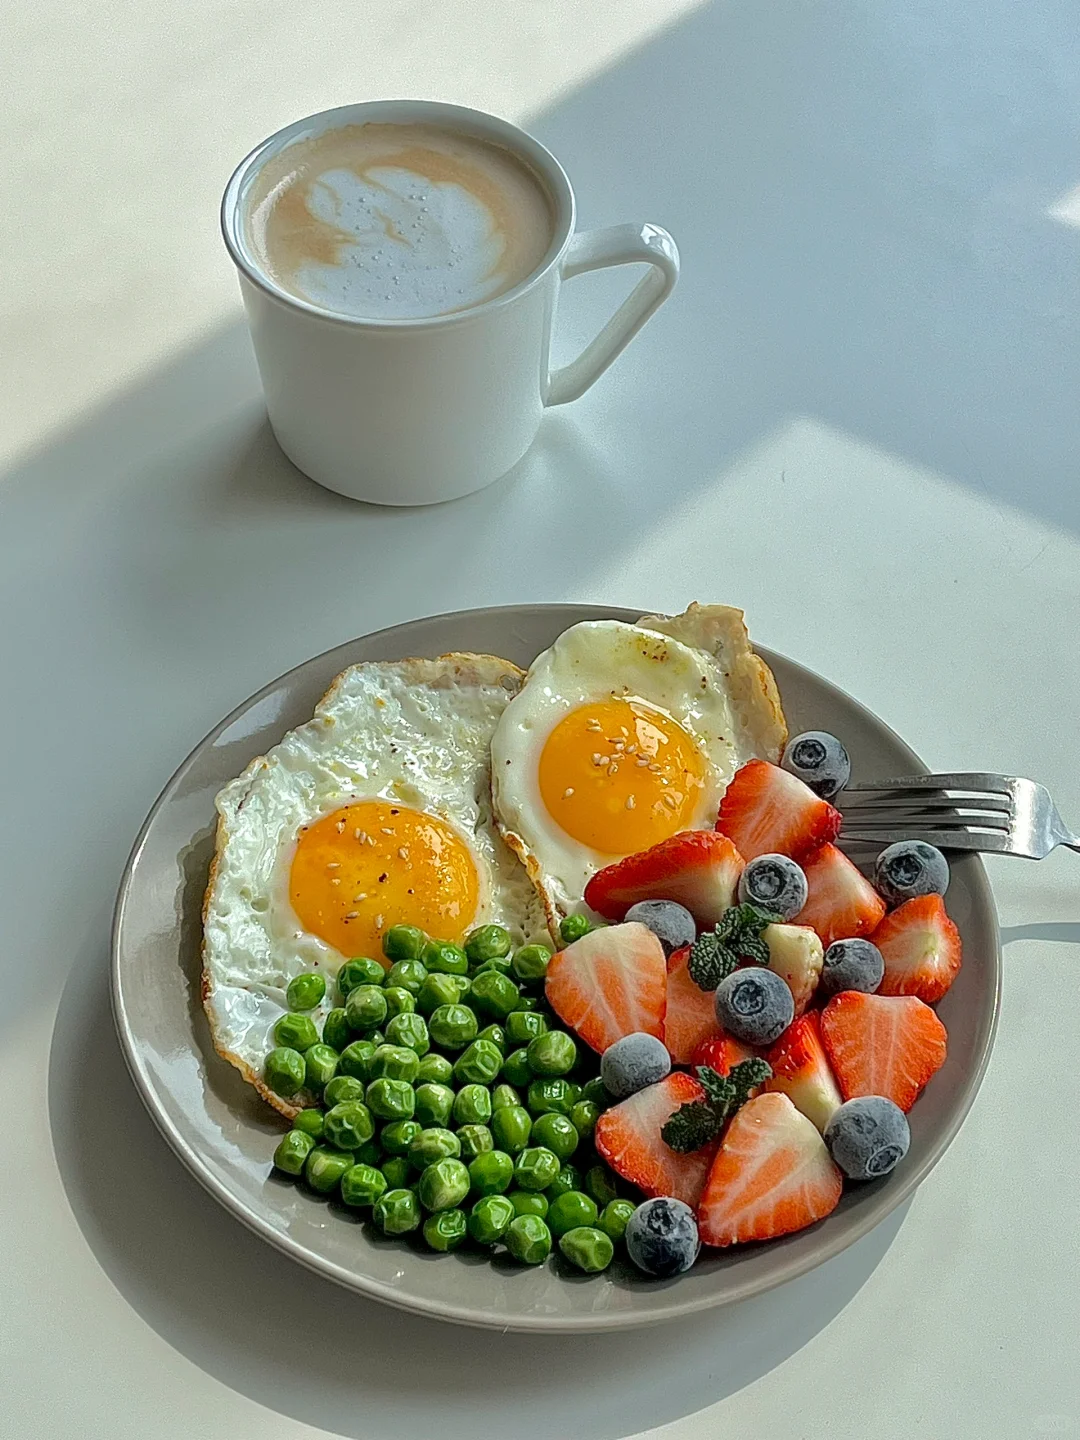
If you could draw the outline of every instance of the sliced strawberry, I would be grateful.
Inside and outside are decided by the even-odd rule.
[[[839,832],[842,818],[839,811],[816,795],[798,778],[777,766],[761,760],[750,760],[739,769],[728,786],[721,803],[715,828],[732,840],[745,861],[767,853],[781,853],[799,860],[835,838]]]
[[[835,846],[827,844],[803,864],[808,886],[808,899],[803,909],[795,918],[795,924],[812,926],[826,948],[835,940],[867,936],[877,928],[885,914],[885,903],[870,883],[850,860]]]
[[[546,975],[545,996],[560,1018],[600,1054],[615,1041],[634,1032],[646,1032],[661,1039],[666,1005],[666,968],[664,952],[659,939],[643,924],[633,922],[595,929],[552,957]]]
[[[705,1092],[697,1080],[682,1072],[674,1072],[660,1082],[644,1089],[604,1112],[597,1121],[594,1133],[596,1149],[617,1173],[652,1197],[666,1195],[680,1199],[696,1207],[716,1151],[715,1142],[689,1154],[676,1153],[662,1140],[661,1129],[674,1112],[686,1103],[704,1099]]]
[[[707,1244],[717,1246],[767,1240],[805,1228],[828,1215],[840,1200],[843,1179],[815,1126],[795,1106],[786,1095],[767,1092],[747,1102],[732,1119],[710,1172],[698,1211],[700,1238]]]
[[[681,832],[656,845],[599,870],[589,881],[584,892],[585,903],[607,919],[620,922],[631,905],[646,899],[664,899],[679,902],[691,912],[699,928],[712,927],[733,903],[744,862],[731,841],[711,830]]]
[[[764,1086],[765,1091],[785,1094],[822,1134],[828,1121],[842,1103],[842,1097],[829,1065],[821,1040],[820,1021],[816,1011],[797,1018],[765,1056],[774,1073]]]
[[[890,1097],[903,1111],[909,1111],[924,1086],[944,1063],[947,1051],[947,1032],[936,1013],[915,996],[886,996],[846,990],[830,1000],[821,1013],[821,1031],[824,1047],[845,1099],[867,1095]]]
[[[946,912],[941,896],[933,894],[908,900],[886,916],[870,937],[885,959],[884,977],[877,993],[884,995],[914,995],[929,1004],[935,1003],[947,992],[961,967],[962,947],[959,931]]]
[[[702,1041],[696,1046],[691,1059],[693,1066],[703,1065],[708,1066],[722,1076],[726,1076],[733,1067],[745,1060],[755,1058],[756,1052],[721,1029],[717,1029],[713,1035]]]
[[[822,942],[811,927],[802,925],[776,923],[766,927],[762,934],[769,951],[768,967],[783,978],[791,990],[795,1004],[795,1015],[799,1016],[805,1010],[817,987],[823,966],[824,951]]]
[[[699,1043],[717,1034],[719,1029],[715,1009],[715,992],[701,990],[691,978],[688,971],[689,946],[672,952],[667,961],[667,1005],[664,1023],[663,1040],[675,1064],[686,1064],[690,1062]]]

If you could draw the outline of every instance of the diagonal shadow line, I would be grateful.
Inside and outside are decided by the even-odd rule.
[[[1002,947],[1018,941],[1028,940],[1080,944],[1080,922],[1041,922],[1003,927],[999,930]]]

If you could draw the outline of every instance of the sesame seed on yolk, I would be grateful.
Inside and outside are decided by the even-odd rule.
[[[613,699],[585,704],[564,717],[548,736],[538,766],[539,788],[546,809],[562,830],[580,843],[607,855],[626,855],[647,848],[690,826],[705,783],[705,761],[695,741],[674,719],[638,700]]]
[[[345,956],[382,957],[381,934],[397,923],[415,924],[437,939],[459,940],[475,917],[478,899],[478,877],[473,857],[459,834],[441,819],[404,806],[384,801],[364,801],[341,808],[304,828],[299,836],[289,876],[290,902],[302,927]]]

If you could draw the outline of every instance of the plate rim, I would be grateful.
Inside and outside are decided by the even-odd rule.
[[[416,1299],[318,1255],[257,1215],[209,1170],[157,1103],[156,1090],[140,1058],[124,1000],[119,950],[125,914],[139,857],[155,821],[182,774],[199,753],[245,713],[308,665],[354,647],[358,642],[385,641],[419,623],[446,620],[467,623],[476,617],[513,616],[522,612],[556,616],[589,608],[604,612],[603,618],[635,621],[650,611],[583,601],[485,605],[421,616],[354,637],[298,662],[237,704],[191,748],[162,786],[138,832],[124,866],[115,901],[110,932],[110,1003],[120,1048],[135,1088],[161,1136],[189,1173],[235,1219],[282,1254],[321,1277],[404,1312],[481,1329],[554,1334],[617,1331],[661,1324],[766,1293],[819,1267],[859,1241],[913,1195],[956,1138],[982,1084],[996,1040],[1002,997],[1002,956],[997,909],[985,867],[977,855],[974,875],[976,898],[993,919],[994,951],[983,962],[993,964],[994,984],[989,1022],[977,1065],[966,1075],[957,1108],[946,1128],[911,1171],[904,1170],[902,1185],[882,1190],[878,1201],[811,1255],[790,1257],[762,1281],[760,1277],[729,1286],[722,1298],[674,1301],[669,1311],[593,1313],[578,1315],[523,1315],[512,1320],[466,1305]],[[912,773],[929,773],[929,767],[892,727],[835,683],[781,652],[755,643],[755,649],[771,667],[773,656],[854,707],[911,757]]]

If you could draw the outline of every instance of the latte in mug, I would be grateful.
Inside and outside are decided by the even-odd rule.
[[[290,144],[267,161],[256,176],[248,196],[246,222],[248,244],[260,267],[280,288],[328,312],[369,320],[421,319],[463,311],[513,289],[537,269],[550,248],[555,232],[555,208],[544,182],[526,161],[508,148],[458,129],[427,123],[371,122],[345,125]]]

